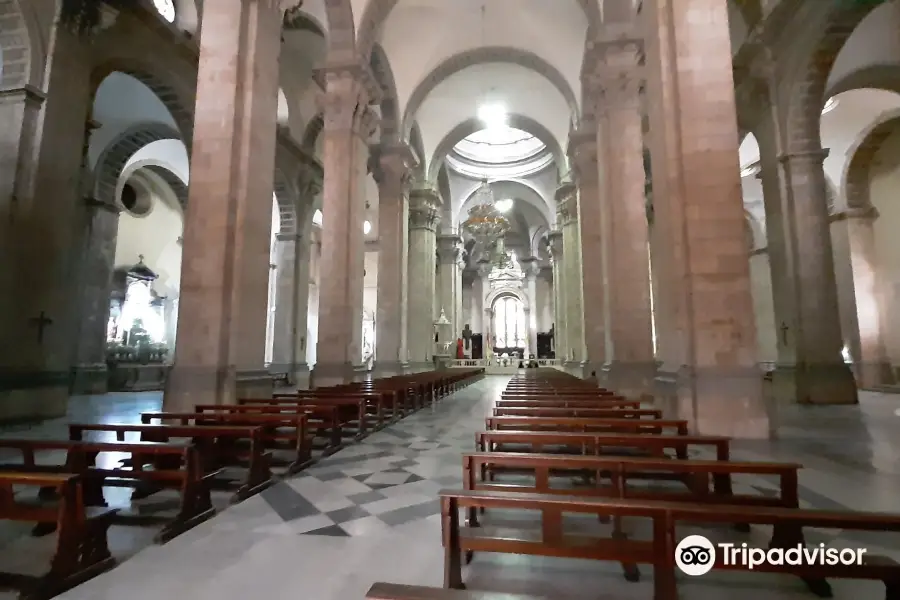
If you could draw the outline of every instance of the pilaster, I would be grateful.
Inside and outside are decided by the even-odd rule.
[[[375,150],[374,173],[379,192],[379,245],[378,268],[376,358],[375,368],[379,376],[386,376],[402,373],[408,359],[407,329],[409,245],[409,189],[411,172],[416,163],[412,150],[406,145],[379,147]]]
[[[462,239],[457,233],[437,236],[438,275],[440,292],[438,303],[438,315],[443,309],[451,325],[454,340],[460,335],[461,327],[458,320],[458,308],[461,304],[460,273],[460,261],[462,253]]]
[[[565,260],[564,291],[565,302],[564,307],[566,326],[567,354],[565,358],[567,371],[580,375],[585,357],[583,322],[584,323],[580,235],[579,226],[579,213],[577,189],[573,183],[565,183],[556,191],[557,207],[557,220],[562,231]]]
[[[437,192],[432,189],[413,189],[410,194],[409,217],[409,297],[408,320],[408,342],[410,366],[419,371],[432,365],[435,346],[434,339],[434,303],[436,287],[435,275],[436,271],[436,231],[439,221],[439,207],[441,200]]]
[[[187,410],[198,404],[234,403],[241,395],[271,393],[271,379],[264,367],[271,235],[271,216],[270,199],[273,195],[276,139],[276,112],[282,13],[273,3],[223,0],[203,15],[194,125],[190,192],[185,223],[177,343],[174,364],[163,399],[165,410]]]
[[[352,381],[361,361],[362,313],[364,270],[364,236],[360,233],[365,217],[365,182],[369,157],[368,142],[374,132],[377,116],[370,106],[377,86],[371,73],[365,65],[353,63],[348,65],[330,66],[319,72],[324,77],[326,90],[321,98],[324,111],[324,143],[322,157],[325,174],[323,190],[323,227],[321,273],[327,274],[320,278],[317,359],[313,379],[315,386],[325,386]]]
[[[554,324],[554,336],[555,358],[561,361],[565,361],[568,354],[567,326],[566,313],[566,285],[565,256],[562,232],[557,229],[548,233],[553,273]],[[561,225],[557,217],[557,226]]]

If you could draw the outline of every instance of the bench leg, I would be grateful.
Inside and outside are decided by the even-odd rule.
[[[621,563],[626,581],[632,582],[636,582],[640,581],[641,574],[638,565],[635,563],[625,563]],[[615,540],[627,540],[628,538],[627,534],[621,530],[620,523],[620,517],[614,517],[615,526],[615,530],[612,534],[612,538]]]

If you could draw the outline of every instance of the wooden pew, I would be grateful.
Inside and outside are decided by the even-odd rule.
[[[0,586],[19,589],[21,599],[42,600],[56,596],[111,568],[116,563],[108,548],[108,529],[117,510],[104,507],[85,507],[82,478],[78,475],[65,473],[11,472],[0,470],[0,519],[49,525],[58,532],[54,553],[48,571],[40,577],[9,573],[0,573]],[[54,489],[56,500],[53,504],[24,502],[14,494],[14,486],[40,487]]]
[[[604,454],[604,448],[627,448],[659,457],[665,456],[665,450],[674,450],[676,458],[688,459],[688,449],[692,447],[711,448],[715,450],[716,460],[723,461],[730,459],[729,437],[720,436],[686,435],[650,435],[611,433],[523,431],[485,431],[476,433],[476,450],[481,452],[508,451],[510,445],[525,446],[533,453],[540,453],[547,447],[577,448],[579,454]]]
[[[125,443],[127,434],[132,433],[138,434],[140,441],[157,442],[168,442],[178,439],[188,439],[194,444],[200,454],[204,472],[220,471],[223,467],[246,464],[247,474],[242,482],[237,483],[237,488],[231,499],[232,503],[243,500],[259,492],[274,483],[270,467],[271,454],[265,451],[262,436],[263,428],[256,426],[228,425],[209,426],[144,424],[69,424],[70,440],[83,441],[85,432],[114,433],[117,441]],[[237,442],[247,441],[246,449],[239,448]],[[225,480],[225,484],[230,488],[236,487],[234,482]],[[213,479],[210,484],[221,483],[222,479]],[[122,464],[131,464],[130,460]]]
[[[327,432],[323,437],[328,438],[328,444],[323,450],[325,456],[330,455],[344,447],[342,429],[338,406],[291,404],[254,404],[241,405],[195,405],[195,412],[203,413],[253,414],[258,413],[281,414],[305,414],[307,418],[307,426],[310,431],[316,430],[317,435]]]
[[[494,416],[545,417],[570,417],[593,418],[618,418],[617,413],[622,413],[621,418],[657,415],[662,416],[662,411],[653,409],[639,409],[610,407],[604,408],[546,408],[542,407],[532,408],[515,408],[495,407],[492,411]]]
[[[769,547],[787,549],[803,543],[803,528],[814,528],[882,532],[900,532],[900,515],[893,514],[831,511],[776,507],[722,505],[626,499],[608,499],[492,491],[445,490],[440,492],[442,515],[442,535],[445,554],[445,588],[463,589],[461,552],[492,552],[590,559],[619,562],[625,569],[626,579],[636,580],[638,563],[653,564],[654,600],[678,600],[675,561],[675,543],[678,525],[690,523],[744,523],[778,526],[778,531],[786,533],[773,541]],[[825,578],[881,580],[886,586],[885,600],[897,600],[900,596],[900,564],[888,557],[865,554],[862,565],[785,565],[759,564],[751,571],[742,565],[726,565],[719,555],[713,568],[744,572],[782,573],[800,577],[812,591],[821,597],[830,597],[831,589]],[[617,517],[641,517],[653,521],[653,539],[646,541],[600,538],[563,533],[562,513],[606,514]],[[462,527],[458,509],[470,507],[541,511],[541,530],[536,532],[503,529],[502,534],[488,527]]]
[[[327,396],[312,396],[303,394],[299,395],[294,394],[285,396],[276,394],[272,399],[265,399],[243,398],[238,400],[238,405],[252,405],[315,406],[336,407],[339,412],[339,417],[342,427],[342,433],[350,429],[348,425],[353,427],[356,431],[355,438],[359,440],[366,436],[370,430],[380,427],[382,422],[377,414],[370,418],[369,413],[369,401],[364,397],[340,396],[335,395]]]
[[[371,586],[366,595],[366,600],[553,600],[549,597],[484,591],[472,591],[458,590],[378,582]]]
[[[499,399],[494,402],[495,407],[510,408],[624,408],[641,409],[641,401],[631,400],[583,399],[576,399],[561,397],[558,399],[537,399],[509,400]]]
[[[526,417],[489,417],[485,419],[485,430],[497,431],[513,430],[520,431],[569,431],[592,432],[663,434],[668,432],[678,435],[688,435],[688,421],[684,420],[599,418],[563,417]]]
[[[286,463],[285,474],[294,474],[312,463],[311,441],[308,435],[306,415],[293,413],[256,413],[240,414],[218,413],[146,412],[141,415],[142,424],[150,424],[154,421],[168,422],[173,421],[184,426],[206,426],[237,425],[263,427],[261,438],[265,448],[290,452],[293,459]]]
[[[85,503],[89,506],[106,507],[102,490],[103,486],[137,487],[149,485],[158,488],[179,490],[180,494],[180,506],[175,519],[163,519],[163,529],[154,537],[157,542],[164,542],[210,518],[215,514],[210,495],[210,482],[221,471],[204,471],[198,451],[194,446],[178,443],[136,442],[100,442],[96,441],[0,439],[0,449],[18,450],[22,457],[22,464],[0,464],[0,472],[73,473],[82,476]],[[131,454],[133,464],[131,468],[98,467],[97,455],[110,452]],[[59,450],[67,452],[65,463],[53,465],[37,464],[35,460],[38,451]],[[126,524],[158,524],[161,519],[148,515],[133,515],[117,514],[114,522]],[[152,469],[143,468],[149,464],[153,465]]]

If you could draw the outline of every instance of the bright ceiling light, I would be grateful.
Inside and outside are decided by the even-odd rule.
[[[371,231],[372,227],[371,223],[367,220],[365,220],[363,226],[363,230],[365,235],[368,235]]]
[[[496,202],[496,209],[501,212],[508,212],[513,206],[513,199],[504,199]]]
[[[505,108],[499,104],[488,104],[481,106],[478,110],[478,117],[484,124],[488,128],[493,129],[497,129],[505,127],[507,122],[507,114]]]
[[[827,100],[822,110],[821,114],[823,115],[833,110],[837,105],[838,103],[833,96]]]

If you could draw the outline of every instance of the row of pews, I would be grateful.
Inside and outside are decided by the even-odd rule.
[[[108,531],[112,524],[161,526],[154,539],[161,544],[215,515],[211,491],[220,489],[230,491],[229,503],[238,502],[353,442],[441,399],[483,375],[483,369],[455,369],[451,371],[419,373],[260,398],[243,398],[235,405],[197,405],[192,412],[143,412],[139,424],[69,423],[69,439],[0,439],[0,519],[35,523],[33,535],[56,533],[55,551],[48,571],[39,578],[0,572],[0,588],[20,589],[20,599],[36,600],[50,598],[112,567],[115,561],[109,550]],[[138,501],[165,489],[178,493],[178,509],[174,517],[110,508],[104,496],[104,487],[132,487],[131,501]]]
[[[797,463],[733,461],[728,437],[690,434],[687,421],[663,418],[660,410],[648,408],[560,372],[544,369],[514,376],[497,402],[482,431],[476,434],[476,451],[462,455],[464,489],[441,491],[444,589],[375,583],[366,596],[372,600],[539,600],[528,596],[466,591],[462,568],[480,551],[618,562],[627,582],[641,579],[640,565],[652,565],[653,600],[677,600],[676,547],[687,526],[716,526],[714,542],[750,543],[751,526],[772,526],[768,548],[789,549],[805,544],[804,531],[809,529],[852,530],[888,533],[900,532],[900,515],[800,508]],[[832,591],[826,578],[876,580],[884,583],[886,600],[900,600],[900,564],[891,558],[867,553],[861,565],[758,565],[751,572],[775,572],[797,577],[818,597],[831,597]],[[532,528],[518,530],[490,525],[490,512],[535,511],[541,516]],[[748,485],[735,492],[735,479],[749,477],[778,481],[779,489],[774,495]],[[587,515],[597,519],[596,527],[564,527],[564,515]],[[716,557],[713,568],[747,570]],[[634,531],[639,524],[649,525],[649,535],[637,536]]]

